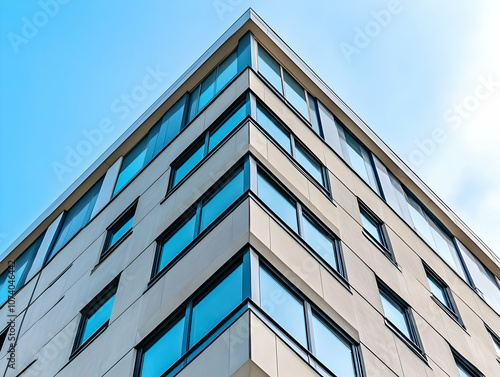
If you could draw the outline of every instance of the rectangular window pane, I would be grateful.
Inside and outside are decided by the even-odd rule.
[[[291,154],[290,134],[272,117],[266,109],[265,110],[259,102],[257,105],[257,121],[261,127],[263,127],[270,136],[284,149]]]
[[[317,225],[306,216],[304,214],[303,218],[303,222],[304,232],[303,237],[307,244],[327,262],[331,267],[337,271],[339,271],[339,267],[337,262],[335,246],[335,242]]]
[[[313,312],[312,319],[312,327],[314,336],[315,348],[315,356],[331,371],[338,377],[354,377],[356,376],[354,364],[354,360],[351,345],[345,341],[322,320]]]
[[[182,349],[185,321],[183,317],[166,332],[163,336],[144,352],[140,375],[142,377],[159,377],[171,367],[182,355],[183,351]]]
[[[490,334],[498,357],[500,357],[500,340],[495,336],[491,334]]]
[[[108,248],[110,248],[116,244],[132,227],[134,218],[134,216],[132,216],[125,222],[114,231],[110,239],[109,245]]]
[[[258,51],[258,60],[259,72],[281,93],[283,93],[282,83],[280,70],[280,66],[264,49],[259,46]]]
[[[295,144],[295,157],[297,161],[315,180],[323,186],[325,185],[324,182],[322,170],[321,166],[314,157],[299,144]]]
[[[423,211],[419,204],[415,202],[412,198],[408,197],[407,198],[411,215],[415,228],[422,237],[435,249],[436,249],[433,237],[432,236],[431,230]]]
[[[160,121],[161,123],[160,131],[156,142],[154,154],[155,156],[163,150],[173,139],[173,138],[179,134],[181,130],[185,104],[185,98],[183,97],[176,103],[170,108]]]
[[[298,234],[297,213],[295,203],[289,198],[284,195],[269,179],[259,172],[258,177],[258,195],[261,200],[284,222]]]
[[[159,261],[158,267],[158,271],[162,270],[166,266],[183,250],[192,242],[195,236],[195,232],[196,218],[194,214],[189,220],[185,223],[173,234],[169,238],[162,246]]]
[[[198,113],[199,103],[200,93],[200,89],[201,85],[198,85],[193,91],[190,95],[189,101],[189,105],[188,122],[190,122]]]
[[[124,186],[130,182],[142,169],[144,167],[147,150],[148,141],[148,137],[146,136],[124,157],[120,171],[114,191],[113,196],[114,196],[122,190]]]
[[[283,71],[284,77],[285,88],[286,98],[308,121],[309,119],[308,109],[305,95],[305,91],[295,79],[285,71]]]
[[[219,65],[218,70],[218,75],[216,81],[216,93],[220,92],[237,74],[237,51],[234,51]]]
[[[89,312],[85,313],[85,323],[83,329],[82,335],[80,339],[80,345],[84,344],[87,340],[99,330],[110,318],[112,310],[116,292],[116,287],[110,294],[106,294]]]
[[[243,279],[242,274],[243,267],[240,265],[214,289],[198,303],[193,307],[190,340],[190,346],[193,346],[207,334],[242,302]]]
[[[318,120],[319,116],[316,101],[314,97],[313,97],[308,93],[309,110],[310,112],[312,128],[317,134],[321,136],[321,134],[320,125]]]
[[[361,211],[361,216],[363,227],[368,233],[378,241],[381,245],[385,246],[385,242],[384,241],[381,234],[380,225],[376,222],[368,215],[363,211]]]
[[[427,274],[427,276],[431,291],[434,296],[444,305],[451,309],[445,287],[442,286],[438,281],[434,279],[431,275]]]
[[[205,156],[205,145],[202,143],[194,149],[186,158],[182,163],[182,164],[175,168],[172,187],[176,186]]]
[[[297,341],[303,346],[307,348],[307,343],[305,319],[304,308],[303,302],[299,301],[295,296],[264,269],[260,267],[260,307],[269,315],[286,331]]]
[[[200,232],[204,230],[209,225],[243,194],[245,190],[244,177],[243,169],[227,183],[226,183],[224,187],[216,193],[213,197],[203,204],[201,216]]]
[[[348,133],[344,131],[345,135],[345,139],[351,167],[378,193],[378,189],[373,170],[371,163],[369,159],[369,155],[363,146]]]
[[[226,120],[214,131],[210,133],[208,151],[210,151],[216,147],[226,136],[230,134],[241,121],[246,117],[247,113],[247,105],[248,104],[244,103]]]
[[[467,280],[466,276],[464,271],[456,249],[451,238],[432,220],[427,216],[426,216],[428,223],[429,223],[436,247],[436,251],[463,279]]]
[[[457,368],[459,373],[459,377],[474,377],[469,373],[468,373],[462,365],[458,364],[457,363]]]
[[[386,318],[409,339],[412,340],[412,338],[410,335],[409,327],[406,316],[404,308],[383,291],[380,291],[380,294],[384,312]]]
[[[211,101],[215,95],[215,88],[216,70],[214,70],[201,84],[200,98],[199,100],[198,111],[201,111],[207,104],[207,103]]]

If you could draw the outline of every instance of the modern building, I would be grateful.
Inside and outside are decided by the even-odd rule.
[[[122,377],[196,376],[225,377],[259,376],[414,377],[500,376],[500,262],[496,256],[252,10],[248,10],[139,120],[2,255],[0,268],[1,304],[0,364],[3,376],[89,376]]]

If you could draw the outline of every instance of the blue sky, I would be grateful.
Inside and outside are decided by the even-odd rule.
[[[38,1],[2,1],[0,8],[0,252],[11,243],[87,168],[251,5],[284,40],[437,193],[493,250],[500,251],[495,218],[500,209],[500,123],[500,53],[498,46],[500,7],[497,1],[431,0],[412,1],[402,0],[359,2],[345,0],[313,1],[252,1],[234,0],[125,2],[111,1],[42,0]],[[89,136],[94,135],[93,143],[76,159],[70,157]],[[106,132],[97,131],[104,123]]]

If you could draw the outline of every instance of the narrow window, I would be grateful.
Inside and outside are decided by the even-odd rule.
[[[280,66],[277,61],[268,54],[267,51],[259,46],[258,51],[258,69],[261,74],[283,95],[283,91],[281,75],[281,70]]]
[[[290,138],[290,133],[283,127],[279,123],[258,101],[257,108],[257,121],[261,127],[263,127],[266,132],[286,151],[290,154],[292,154]]]
[[[0,334],[0,352],[2,349],[4,344],[10,329],[10,325],[11,327],[10,323]]]
[[[395,263],[395,259],[383,222],[362,203],[360,203],[360,211],[363,229],[364,229],[364,234],[368,236],[368,238],[374,241],[380,248],[383,253],[390,259]]]
[[[339,271],[339,264],[337,259],[336,244],[334,239],[333,239],[313,220],[309,216],[303,215],[303,238],[310,247],[336,271]]]
[[[118,285],[118,281],[116,280],[106,287],[97,297],[93,299],[91,303],[81,311],[81,319],[74,345],[72,355],[73,355],[85,345],[94,339],[107,328],[112,310]]]
[[[123,213],[108,229],[106,237],[105,244],[103,250],[101,254],[100,260],[102,260],[120,243],[127,237],[131,234],[137,203],[136,201],[132,206]]]
[[[462,356],[456,351],[453,348],[452,351],[455,361],[459,375],[459,377],[484,377],[484,375],[473,365]]]
[[[285,96],[288,101],[294,106],[305,119],[309,121],[308,108],[305,95],[305,91],[299,83],[287,72],[283,71],[284,76],[285,90]]]

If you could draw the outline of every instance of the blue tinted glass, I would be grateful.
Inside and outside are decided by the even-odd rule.
[[[305,96],[305,92],[298,82],[294,79],[285,71],[284,71],[285,94],[288,101],[308,120],[309,120],[308,108]]]
[[[164,149],[173,139],[173,138],[179,134],[182,126],[182,120],[184,112],[184,106],[185,102],[184,97],[173,105],[162,118],[160,121],[161,123],[161,127],[158,136],[155,148],[154,155],[156,155]]]
[[[369,234],[377,240],[380,244],[385,245],[385,244],[381,236],[379,228],[379,224],[375,222],[372,218],[362,211],[361,212],[361,216],[363,227]]]
[[[205,147],[203,143],[199,147],[191,152],[192,153],[181,165],[176,168],[174,176],[173,187],[177,185],[198,163],[202,160],[205,154]]]
[[[201,111],[206,105],[209,102],[214,98],[215,94],[215,86],[216,70],[214,70],[201,84],[200,98],[199,101],[198,110]]]
[[[198,85],[193,91],[190,95],[189,101],[189,105],[188,122],[192,120],[197,114],[198,113],[199,103],[200,89],[201,85]]]
[[[311,246],[313,250],[317,253],[333,268],[338,271],[338,266],[335,249],[335,244],[333,240],[328,237],[324,231],[319,228],[319,226],[312,222],[307,216],[303,216],[303,220],[304,232],[303,237],[307,244]]]
[[[181,357],[183,352],[182,348],[184,327],[184,318],[182,318],[176,324],[148,349],[144,353],[140,376],[143,377],[160,377],[165,372]]]
[[[193,307],[190,341],[190,346],[194,345],[208,333],[218,324],[234,309],[242,302],[242,283],[242,266],[239,266],[204,298]]]
[[[435,280],[432,276],[428,275],[427,276],[431,291],[433,294],[440,302],[446,306],[451,309],[446,291],[444,287]]]
[[[200,232],[202,231],[218,217],[225,210],[240,197],[245,190],[244,183],[244,172],[241,171],[235,176],[219,191],[213,197],[203,204],[201,218]]]
[[[334,331],[320,319],[317,315],[313,313],[312,320],[312,326],[314,335],[315,349],[315,356],[331,371],[338,377],[354,377],[356,376],[351,345],[345,341]]]
[[[216,81],[216,93],[220,92],[237,74],[237,51],[235,51],[227,57],[218,67],[218,75]]]
[[[297,341],[302,345],[307,348],[307,343],[305,318],[303,302],[300,301],[292,294],[280,283],[264,269],[260,267],[260,307],[268,314],[286,331]]]
[[[298,232],[297,217],[296,206],[291,200],[283,195],[271,182],[268,178],[259,173],[258,176],[258,195],[265,204],[284,222],[295,231]]]
[[[96,308],[95,312],[87,317],[83,332],[80,341],[80,345],[84,343],[106,323],[110,318],[115,298],[115,293],[111,297],[107,298],[105,302],[101,303],[100,302],[101,306]]]
[[[321,166],[313,157],[310,153],[306,151],[303,147],[296,143],[295,156],[296,160],[317,182],[324,186],[324,182],[323,177]]]
[[[114,191],[113,196],[122,190],[124,186],[134,178],[142,169],[145,163],[146,152],[147,152],[148,137],[146,137],[141,140],[137,146],[124,157],[121,168],[120,172]]]
[[[409,328],[404,308],[403,308],[390,297],[388,295],[381,291],[380,294],[385,316],[393,325],[397,328],[409,339],[411,339]]]
[[[261,47],[259,45],[258,52],[258,69],[261,74],[281,93],[283,93],[281,76],[279,64]]]
[[[260,104],[257,104],[257,121],[276,142],[289,153],[291,154],[290,134],[276,121],[274,119]]]
[[[194,238],[195,232],[196,217],[193,215],[190,219],[169,238],[162,246],[160,258],[158,272],[162,269],[172,261]]]
[[[133,222],[134,217],[133,216],[129,219],[119,228],[116,231],[112,236],[110,240],[108,248],[112,247],[117,242],[132,228]]]
[[[211,132],[209,139],[209,145],[208,150],[210,151],[213,149],[244,119],[247,114],[247,108],[246,104],[242,104],[237,111],[233,114],[225,121],[213,132]]]

